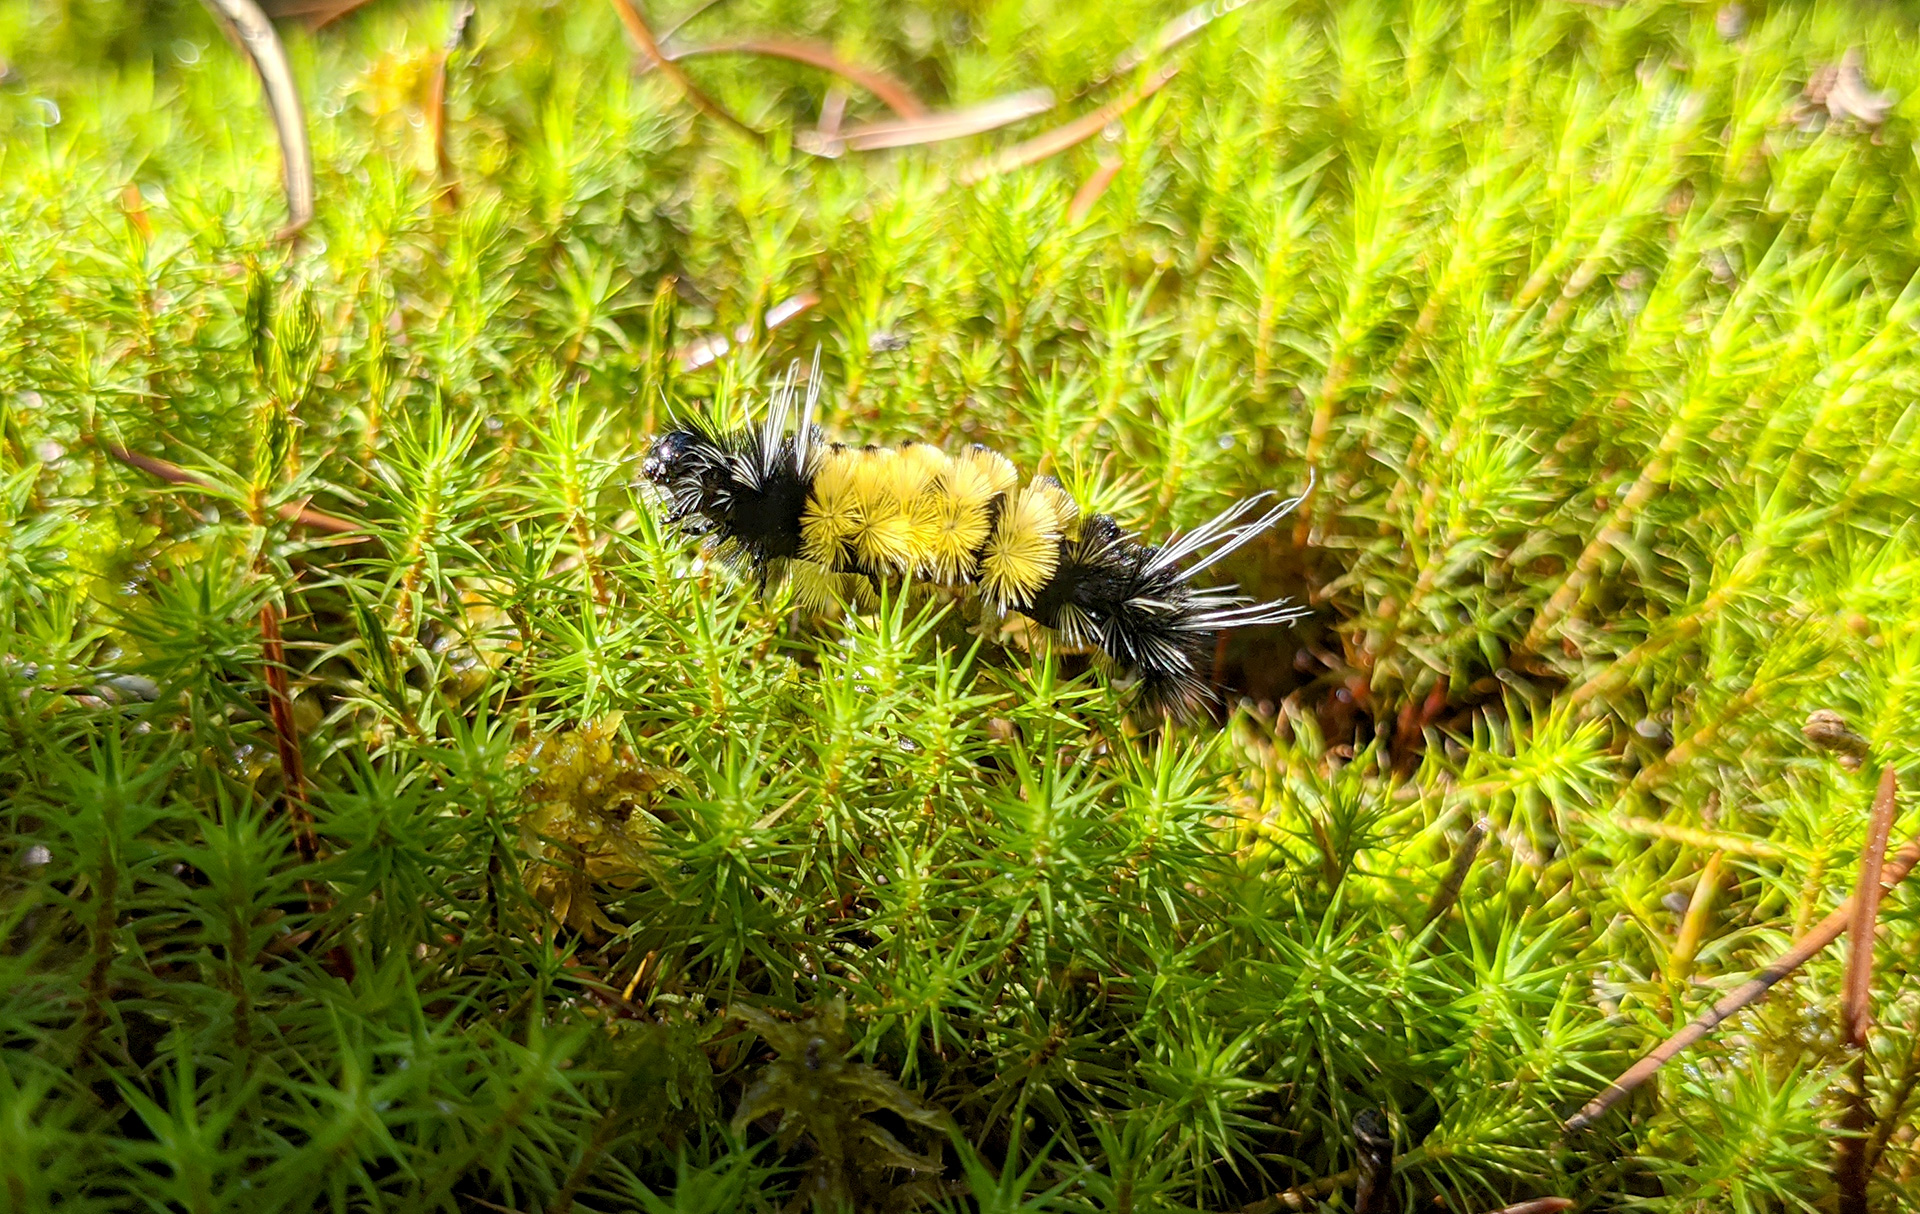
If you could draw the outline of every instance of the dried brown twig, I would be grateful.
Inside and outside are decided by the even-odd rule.
[[[215,491],[218,487],[208,479],[170,462],[129,450],[116,444],[103,442],[99,445],[110,457],[123,464],[172,484],[190,486]],[[359,523],[293,503],[282,503],[275,511],[284,520],[339,536],[363,537],[365,531]]]
[[[1109,155],[1103,157],[1093,171],[1081,184],[1070,201],[1068,212],[1069,222],[1077,224],[1084,220],[1109,187],[1114,178],[1124,166],[1124,160],[1117,156]]]
[[[285,52],[271,22],[253,0],[204,0],[249,58],[259,75],[267,105],[277,133],[283,160],[283,181],[288,210],[288,223],[277,233],[278,239],[291,240],[313,219],[315,195],[311,152],[306,133],[303,109]]]
[[[308,806],[303,756],[294,719],[281,624],[282,615],[279,603],[270,597],[260,610],[264,673],[268,691],[269,711],[282,773],[284,809],[294,828],[297,849],[303,861],[312,865],[318,858],[318,847]]]
[[[1864,1050],[1871,1023],[1871,988],[1874,938],[1882,892],[1882,871],[1896,807],[1897,782],[1894,767],[1890,764],[1883,769],[1869,821],[1869,829],[1862,856],[1850,930],[1849,951],[1842,1006],[1842,1020],[1850,1046]]]
[[[1632,1066],[1565,1123],[1565,1129],[1572,1133],[1592,1124],[1654,1074],[1667,1061],[1702,1038],[1729,1017],[1762,998],[1775,985],[1834,942],[1852,926],[1860,892],[1829,915],[1765,969],[1727,995]],[[1898,885],[1920,861],[1920,837],[1908,842],[1884,867],[1877,885],[1882,890]]]
[[[1481,817],[1473,822],[1454,857],[1447,876],[1432,898],[1422,927],[1430,925],[1448,913],[1458,899],[1473,865],[1489,833],[1491,824],[1487,818]]]
[[[1092,138],[1136,106],[1156,93],[1178,73],[1178,65],[1166,65],[1153,72],[1128,92],[1092,112],[990,156],[979,159],[961,169],[957,179],[963,184],[970,184],[1048,159]]]
[[[458,207],[460,186],[457,170],[452,161],[447,139],[446,100],[453,57],[465,43],[470,23],[475,11],[473,0],[460,0],[454,11],[449,36],[441,53],[437,58],[427,100],[426,114],[431,134],[435,157],[435,172],[445,191],[444,198],[448,206]]]
[[[1870,1167],[1867,1134],[1873,1123],[1873,1111],[1867,1084],[1867,1048],[1872,1019],[1871,996],[1875,938],[1880,904],[1882,869],[1896,807],[1896,771],[1890,763],[1883,770],[1870,818],[1854,901],[1841,1009],[1842,1024],[1853,1056],[1833,1165],[1840,1214],[1867,1214]]]
[[[637,50],[659,68],[697,108],[761,144],[765,143],[765,135],[728,111],[701,89],[662,49],[633,0],[611,0],[615,10]]]
[[[282,777],[284,809],[294,829],[296,846],[303,861],[310,864],[318,860],[319,848],[307,802],[304,762],[294,717],[284,649],[281,606],[271,597],[260,608],[263,663],[269,710]],[[128,450],[116,444],[102,442],[101,447],[114,460],[171,484],[217,489],[209,480],[167,461]],[[275,511],[283,519],[342,536],[361,536],[359,524],[286,502]],[[307,891],[310,908],[318,915],[330,904],[323,892],[309,882]],[[337,973],[351,973],[351,965],[338,955],[330,959]]]
[[[927,116],[928,110],[905,83],[883,71],[847,62],[822,45],[798,40],[773,38],[746,38],[665,51],[665,58],[677,63],[690,58],[729,55],[742,55],[778,58],[818,68],[850,81],[872,94],[902,119],[917,119]]]

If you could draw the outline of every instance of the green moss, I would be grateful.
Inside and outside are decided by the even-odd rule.
[[[714,56],[685,66],[724,105],[772,134],[765,149],[696,114],[657,73],[638,76],[607,6],[486,7],[448,73],[449,195],[422,110],[450,6],[378,7],[289,44],[314,139],[320,213],[298,249],[277,246],[279,158],[249,67],[193,5],[0,2],[0,882],[0,1189],[6,1209],[735,1209],[925,1198],[984,1209],[1275,1209],[1290,1188],[1350,1205],[1356,1117],[1387,1113],[1405,1208],[1481,1209],[1560,1192],[1598,1209],[1804,1209],[1832,1201],[1829,1161],[1846,1056],[1835,1031],[1842,958],[1826,954],[1581,1137],[1557,1125],[1616,1072],[1847,896],[1878,765],[1917,770],[1920,255],[1916,32],[1891,8],[1701,4],[1257,3],[1221,17],[1174,53],[1179,75],[1092,140],[1036,164],[962,185],[974,159],[1125,94],[1133,74],[1089,88],[1177,11],[1167,4],[811,5],[744,0],[699,17],[683,41],[768,32],[824,40],[947,109],[1045,85],[1055,111],[962,143],[822,160],[794,149],[832,82],[798,64]],[[940,602],[889,598],[868,615],[809,621],[698,563],[635,489],[635,453],[674,408],[740,413],[818,347],[830,382],[824,420],[849,440],[987,442],[1151,534],[1199,522],[1235,495],[1318,485],[1306,511],[1230,570],[1249,591],[1309,601],[1307,625],[1231,637],[1218,663],[1238,706],[1224,727],[1142,732],[1075,662],[979,644]],[[1886,1140],[1874,1200],[1914,1204],[1909,1114],[1920,1057],[1910,894],[1884,908],[1868,1088]],[[299,861],[262,652],[262,611],[282,625],[318,861]],[[1872,126],[1811,101],[1807,84],[1854,45],[1892,109]],[[1811,710],[1839,711],[1872,746],[1858,774],[1800,735]],[[1477,821],[1486,839],[1445,913],[1428,913]],[[196,480],[171,486],[115,458],[115,447],[178,465]],[[359,540],[288,521],[304,508],[360,523]],[[680,355],[716,335],[730,348],[706,366]],[[887,116],[854,89],[847,124]],[[818,299],[769,333],[768,309]]]

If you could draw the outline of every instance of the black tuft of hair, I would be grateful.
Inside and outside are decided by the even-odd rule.
[[[1280,515],[1272,511],[1254,522],[1234,527],[1247,502],[1166,548],[1143,545],[1125,534],[1111,516],[1093,515],[1082,522],[1078,539],[1063,541],[1055,575],[1027,603],[1015,607],[1075,647],[1095,650],[1121,679],[1132,683],[1135,705],[1149,715],[1190,719],[1212,708],[1218,700],[1210,674],[1216,633],[1232,627],[1290,622],[1306,613],[1279,603],[1256,604],[1233,594],[1233,587],[1194,590],[1189,577],[1271,526]],[[1220,547],[1193,568],[1181,569],[1179,560],[1214,543]]]
[[[746,568],[761,581],[800,551],[802,518],[812,488],[812,471],[798,436],[782,435],[772,439],[757,430],[715,434],[695,423],[657,437],[642,465],[642,475],[664,490],[671,507],[668,520],[689,534],[719,536],[721,557]]]

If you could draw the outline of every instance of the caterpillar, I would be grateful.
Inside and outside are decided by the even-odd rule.
[[[1270,528],[1302,499],[1269,503],[1271,492],[1238,502],[1210,520],[1157,546],[1140,541],[1105,514],[1085,515],[1060,482],[1047,476],[1022,480],[1007,458],[976,444],[952,456],[934,445],[856,446],[826,441],[814,421],[820,380],[813,376],[797,426],[789,427],[795,394],[791,374],[773,395],[760,425],[723,430],[705,418],[691,418],[652,441],[641,471],[663,496],[669,524],[707,540],[723,561],[752,577],[762,589],[788,579],[803,606],[863,600],[881,581],[914,582],[971,590],[987,612],[1025,617],[1043,637],[1072,651],[1091,653],[1134,690],[1137,707],[1186,719],[1214,703],[1211,667],[1214,634],[1237,627],[1291,622],[1307,614],[1284,600],[1256,603],[1228,586],[1197,588],[1192,579]]]

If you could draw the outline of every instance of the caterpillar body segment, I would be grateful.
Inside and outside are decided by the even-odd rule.
[[[710,540],[721,556],[764,585],[790,578],[799,602],[814,607],[871,600],[879,580],[907,580],[972,590],[988,610],[1023,615],[1066,649],[1093,653],[1136,687],[1141,708],[1186,717],[1211,702],[1212,636],[1223,629],[1289,622],[1305,614],[1284,601],[1257,603],[1226,587],[1194,588],[1190,579],[1264,532],[1297,503],[1259,494],[1160,546],[1141,543],[1106,514],[1083,515],[1071,495],[1052,477],[1035,477],[1023,485],[1012,463],[978,445],[953,455],[925,443],[863,448],[825,441],[812,422],[815,397],[810,391],[796,428],[788,429],[794,394],[789,380],[760,426],[724,432],[698,419],[655,439],[641,470],[663,492],[671,523]]]

